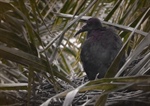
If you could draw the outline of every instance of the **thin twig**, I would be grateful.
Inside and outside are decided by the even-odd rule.
[[[148,33],[137,29],[131,28],[133,27],[125,26],[121,25],[109,22],[103,21],[103,20],[99,18],[103,24],[104,24],[115,27],[117,29],[127,31],[131,31],[135,30],[135,33],[140,34],[144,36],[147,36]],[[55,13],[57,16],[65,18],[71,18],[74,16],[70,14],[59,13]],[[87,20],[92,17],[90,16],[84,16],[80,19],[83,20]],[[75,16],[76,19],[78,16]]]

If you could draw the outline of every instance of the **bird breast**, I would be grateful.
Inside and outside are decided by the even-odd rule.
[[[92,42],[91,39],[88,39],[83,43],[81,51],[81,55],[80,58],[81,56],[81,61],[85,62],[84,61],[91,63],[98,64],[101,62],[105,63],[109,63],[107,62],[111,60],[110,54],[111,56],[110,52],[111,54],[111,52],[112,51],[106,48],[105,47],[100,41],[98,41]]]
[[[101,64],[101,63],[106,64],[108,64],[106,65],[111,64],[111,63],[117,54],[120,49],[122,45],[121,39],[111,30],[107,29],[105,30],[95,30],[88,32],[87,37],[87,38],[83,44],[82,44],[80,57],[82,62],[85,63],[83,62],[88,62],[90,64]]]

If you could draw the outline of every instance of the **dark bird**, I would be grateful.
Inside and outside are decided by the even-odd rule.
[[[88,31],[87,32],[87,34],[86,39],[82,45],[81,47],[81,51],[80,55],[81,61],[83,65],[84,70],[86,73],[89,80],[93,80],[96,78],[103,78],[106,72],[110,66],[112,62],[121,48],[123,43],[122,43],[121,39],[115,32],[112,28],[109,28],[103,27],[99,19],[95,18],[91,18],[86,21],[86,25],[81,28],[75,35],[75,36],[82,32]],[[121,63],[120,67],[125,60],[125,59],[124,60],[123,58]]]

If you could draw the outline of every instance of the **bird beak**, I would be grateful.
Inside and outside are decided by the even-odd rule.
[[[79,34],[83,32],[88,31],[87,25],[85,25],[81,28],[83,29],[81,29],[73,36],[75,37]]]

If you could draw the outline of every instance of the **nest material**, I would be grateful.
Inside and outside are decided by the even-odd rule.
[[[150,91],[146,92],[145,92],[141,90],[129,91],[125,90],[123,91],[118,91],[110,93],[106,103],[106,106],[150,106]],[[65,85],[57,93],[51,84],[46,81],[42,81],[44,82],[39,85],[37,85],[33,96],[33,92],[30,101],[31,106],[37,106],[41,104],[47,100],[48,99],[54,96],[60,92],[62,92],[66,90],[67,89],[71,88],[71,86],[62,81],[61,82],[62,85]],[[1,97],[0,100],[1,102],[4,97],[7,98],[7,105],[20,106],[25,106],[27,103],[27,91],[18,91],[20,92],[14,91],[5,91],[1,92],[0,93]],[[72,103],[72,106],[80,106],[87,102],[88,102],[88,105],[85,106],[94,106],[95,102],[95,99],[93,98],[97,98],[102,92],[103,91],[86,91],[88,92],[79,93],[77,94]],[[61,97],[63,98],[58,98],[52,99],[50,103],[49,102],[49,106],[62,106],[62,105],[64,101],[65,97]],[[84,78],[80,78],[73,81],[73,83],[77,84],[78,87],[80,85],[86,82]],[[1,106],[2,106],[2,102],[0,105]],[[2,96],[3,94],[3,97]],[[8,102],[9,101],[11,102]]]

